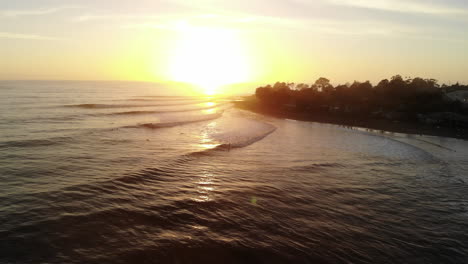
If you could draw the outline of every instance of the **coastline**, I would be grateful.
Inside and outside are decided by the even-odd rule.
[[[367,129],[383,132],[392,133],[398,133],[430,136],[445,137],[468,140],[468,129],[456,129],[444,127],[435,127],[428,125],[418,123],[402,122],[393,122],[389,120],[373,118],[352,118],[354,119],[336,115],[326,115],[312,114],[304,112],[294,112],[276,111],[263,107],[257,103],[252,101],[245,100],[234,102],[235,107],[245,110],[278,118],[289,119],[301,121],[324,123],[356,128]]]

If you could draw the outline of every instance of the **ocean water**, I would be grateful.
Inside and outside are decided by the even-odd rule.
[[[323,124],[271,118],[233,108],[229,98],[189,97],[179,94],[174,89],[153,84],[92,82],[3,82],[0,86],[0,263],[468,263],[468,142],[456,139],[385,133]]]

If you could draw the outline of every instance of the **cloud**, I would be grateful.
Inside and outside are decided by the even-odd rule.
[[[33,40],[58,40],[58,38],[51,37],[39,35],[31,34],[22,34],[6,32],[0,32],[0,39],[14,39]]]
[[[411,26],[399,23],[394,21],[388,22],[378,20],[366,19],[353,20],[325,19],[311,17],[309,18],[282,18],[267,16],[244,15],[240,14],[203,13],[190,15],[143,16],[129,15],[92,15],[81,21],[96,19],[106,19],[119,20],[123,22],[122,27],[128,29],[136,29],[141,28],[174,31],[180,31],[192,27],[220,27],[250,31],[267,30],[285,30],[298,29],[307,32],[314,32],[322,35],[371,36],[389,37],[396,36],[418,36],[426,32],[424,27]]]
[[[69,9],[76,9],[80,7],[74,6],[64,6],[62,7],[48,8],[44,8],[25,10],[6,10],[0,11],[0,15],[2,16],[9,17],[32,16],[45,15]]]
[[[422,28],[410,27],[406,25],[400,25],[393,23],[385,23],[373,20],[363,21],[357,21],[353,22],[347,21],[320,20],[312,21],[307,26],[310,30],[329,35],[361,36],[397,37],[396,36],[402,37],[422,35]]]
[[[132,18],[132,16],[125,16],[128,20],[126,25],[122,26],[125,28],[151,28],[167,30],[179,30],[182,28],[189,26],[228,27],[232,28],[243,27],[249,27],[253,26],[260,27],[264,26],[265,27],[271,28],[272,25],[277,26],[293,26],[297,23],[295,20],[264,16],[238,15],[214,14],[209,13],[205,14],[187,15],[184,16],[180,15],[164,16],[166,17],[156,16],[152,19],[141,19],[140,15],[138,20]],[[101,19],[105,17],[100,16]]]
[[[178,31],[187,26],[214,27],[243,28],[247,28],[254,25],[256,29],[263,27],[270,29],[272,25],[277,26],[292,26],[297,22],[293,19],[288,19],[268,16],[248,15],[244,14],[206,13],[193,12],[184,14],[176,13],[154,14],[134,14],[130,13],[122,14],[103,13],[99,14],[85,14],[72,18],[72,21],[79,22],[109,21],[116,22],[123,28],[129,29],[132,28],[144,28],[164,30]]]
[[[84,14],[73,18],[74,21],[83,22],[102,20],[142,20],[153,19],[158,18],[158,16],[146,15],[123,14],[122,14]]]
[[[447,26],[444,19],[453,15],[458,20],[467,11],[463,8],[456,8],[455,4],[444,3],[434,0],[422,2],[424,0],[318,0],[314,2],[307,0],[270,0],[277,8],[284,7],[285,12],[280,15],[265,13],[255,9],[248,10],[245,5],[241,5],[236,9],[220,9],[215,6],[210,9],[198,9],[182,8],[182,11],[166,12],[153,11],[154,13],[113,13],[109,12],[97,13],[85,13],[72,19],[76,22],[112,21],[112,25],[127,29],[151,29],[177,31],[187,26],[198,27],[223,27],[236,30],[247,31],[275,31],[302,30],[306,35],[309,30],[321,35],[370,36],[381,37],[410,37],[415,38],[424,37],[425,34],[434,35],[434,33],[446,32]],[[413,14],[426,14],[441,15],[437,21],[434,16],[420,17]],[[376,10],[403,13],[399,14],[393,13],[386,16]],[[349,7],[362,8],[354,12],[350,12]],[[453,29],[451,33],[457,31],[458,27]],[[215,0],[200,0],[208,2]],[[288,5],[291,1],[295,4]],[[243,4],[246,0],[240,0]]]
[[[438,15],[453,15],[468,14],[468,10],[462,8],[458,8],[450,6],[437,4],[431,4],[431,3],[412,0],[327,0],[331,3],[335,5],[350,6],[362,8],[374,9],[397,12],[410,13],[418,13]]]

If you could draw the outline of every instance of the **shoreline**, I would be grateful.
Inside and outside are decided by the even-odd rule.
[[[371,118],[357,118],[351,119],[346,117],[335,115],[329,115],[305,113],[274,111],[265,108],[253,102],[245,101],[234,102],[235,107],[241,109],[278,118],[320,123],[331,124],[362,129],[366,129],[375,130],[375,132],[399,133],[406,134],[421,135],[453,138],[465,140],[468,140],[468,129],[463,129],[459,130],[445,127],[435,127],[428,125],[418,123],[400,122],[391,121],[383,119]]]

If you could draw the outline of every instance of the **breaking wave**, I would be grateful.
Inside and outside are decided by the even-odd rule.
[[[99,109],[118,108],[126,108],[145,107],[149,107],[170,106],[174,106],[191,105],[195,105],[204,102],[178,102],[176,103],[172,103],[150,104],[80,104],[68,105],[64,105],[64,107],[78,108],[89,109]]]
[[[132,98],[128,99],[118,100],[119,101],[126,101],[145,102],[159,102],[163,101],[170,102],[170,101],[175,102],[188,102],[186,101],[193,102],[199,102],[197,103],[210,102],[207,100],[205,100],[197,98]]]
[[[51,137],[53,138],[39,139],[33,139],[19,140],[0,142],[0,147],[5,148],[21,148],[40,147],[46,147],[55,145],[65,143],[73,139],[71,138],[73,137]]]
[[[242,118],[232,118],[231,122],[225,130],[221,132],[215,132],[211,134],[211,138],[218,142],[222,144],[228,144],[233,148],[244,147],[262,139],[275,131],[276,127],[270,124],[250,119]]]
[[[187,124],[211,120],[216,119],[221,117],[223,113],[223,111],[212,114],[209,114],[201,116],[197,116],[192,119],[187,120],[170,122],[150,123],[139,124],[135,126],[128,126],[125,128],[145,128],[154,129],[172,127]]]
[[[225,106],[228,104],[218,104],[214,106],[205,107],[193,108],[184,109],[166,110],[150,110],[144,111],[146,110],[136,111],[128,111],[105,114],[103,115],[132,115],[149,114],[168,113],[187,112],[197,111],[213,109],[223,106]]]
[[[242,127],[242,129],[233,130],[229,130],[225,132],[212,134],[211,137],[218,145],[204,150],[198,151],[193,152],[187,155],[188,157],[209,155],[221,151],[230,151],[231,149],[240,148],[246,147],[259,141],[263,139],[275,131],[276,127],[270,124],[247,119],[243,121],[249,123],[250,123],[250,128]]]

